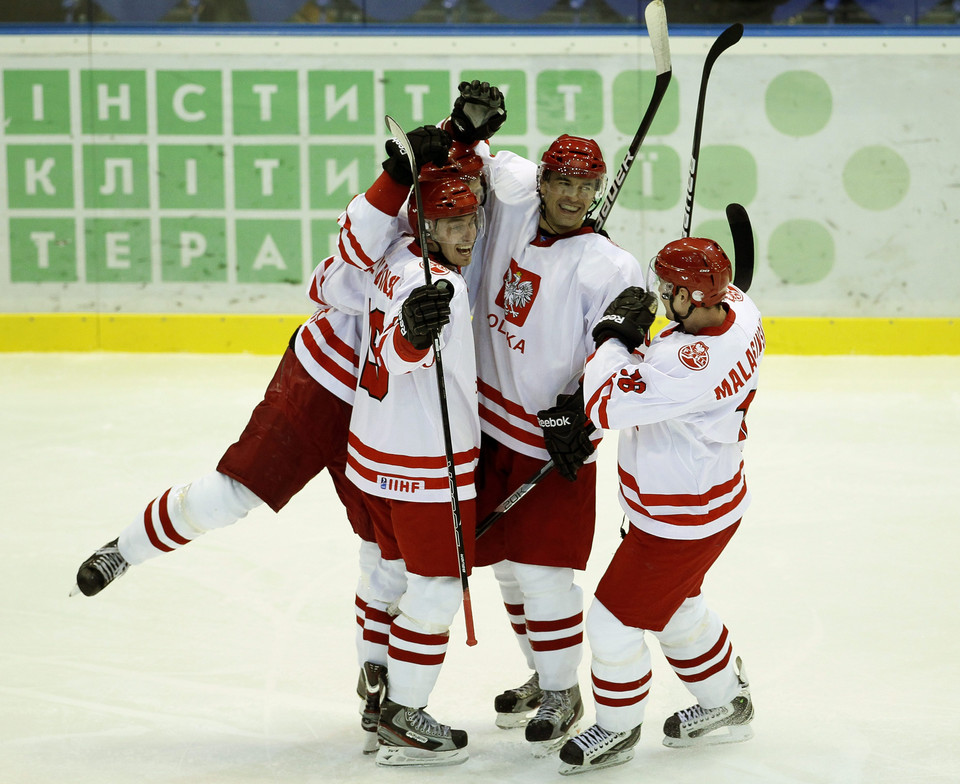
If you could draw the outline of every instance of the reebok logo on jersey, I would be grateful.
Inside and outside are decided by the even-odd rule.
[[[541,428],[571,426],[572,423],[569,416],[561,416],[563,417],[552,418],[554,417],[542,418],[538,417],[538,422]]]
[[[406,478],[386,475],[378,475],[378,484],[381,490],[385,490],[398,493],[413,493],[425,489],[425,482],[418,480],[414,480]]]

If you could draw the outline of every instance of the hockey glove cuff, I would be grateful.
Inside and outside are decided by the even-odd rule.
[[[410,131],[407,135],[415,160],[418,174],[423,165],[428,162],[440,167],[447,159],[451,143],[451,136],[447,131],[435,126],[424,126]],[[405,150],[397,139],[393,138],[386,141],[385,147],[388,157],[382,164],[383,170],[393,179],[400,184],[409,187],[413,185],[413,176]]]
[[[643,342],[656,316],[658,302],[655,296],[639,287],[631,286],[620,293],[607,307],[603,315],[594,327],[592,333],[597,348],[610,337],[617,337],[631,353]]]
[[[574,394],[559,394],[555,406],[538,412],[538,422],[543,431],[546,447],[559,473],[567,480],[575,481],[578,471],[585,461],[595,450],[594,446],[589,437],[588,421],[584,409],[583,390],[580,386]]]
[[[432,346],[434,339],[443,327],[450,319],[450,303],[454,290],[448,281],[442,280],[435,284],[427,284],[414,289],[404,302],[401,309],[400,327],[401,335],[416,349],[422,351]]]

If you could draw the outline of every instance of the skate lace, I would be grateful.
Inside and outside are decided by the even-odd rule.
[[[539,677],[538,673],[534,673],[528,681],[518,688],[511,690],[519,699],[524,699],[540,691],[539,681]]]
[[[677,714],[682,725],[688,725],[700,723],[723,713],[723,708],[719,708],[705,709],[697,704],[680,711]]]
[[[560,718],[571,710],[572,705],[572,701],[567,691],[546,691],[540,708],[536,716],[536,720],[547,720],[552,721]]]
[[[587,751],[593,748],[599,749],[608,744],[616,738],[616,734],[607,731],[598,725],[594,725],[583,732],[575,736],[573,740],[582,750]]]
[[[100,571],[104,576],[109,581],[114,579],[125,571],[129,564],[119,552],[118,547],[113,547],[100,551],[93,560],[90,565]]]
[[[423,710],[411,710],[407,712],[407,718],[409,726],[413,729],[424,734],[439,737],[445,737],[450,735],[450,727],[446,725],[441,724]]]

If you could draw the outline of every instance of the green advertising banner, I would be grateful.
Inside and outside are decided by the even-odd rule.
[[[0,37],[0,93],[4,122],[0,134],[0,312],[299,312],[309,310],[303,291],[312,268],[334,249],[339,212],[380,173],[387,112],[408,129],[446,117],[461,79],[483,78],[502,87],[509,118],[492,145],[536,159],[552,139],[564,132],[598,139],[612,173],[623,159],[652,91],[654,72],[648,42],[640,36],[405,38],[283,36],[96,36],[82,41],[66,36]],[[783,316],[953,316],[960,284],[957,266],[941,260],[960,209],[960,164],[952,129],[960,118],[960,38],[746,38],[717,61],[709,86],[691,233],[716,238],[732,253],[723,208],[732,201],[747,206],[758,243],[753,293],[768,314]],[[644,265],[664,243],[680,235],[700,72],[711,37],[671,37],[674,79],[605,228]],[[913,86],[912,73],[937,86],[937,101]]]

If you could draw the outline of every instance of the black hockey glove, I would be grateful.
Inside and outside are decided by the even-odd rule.
[[[402,305],[400,324],[401,334],[414,348],[421,351],[430,347],[442,328],[450,319],[450,303],[453,293],[453,288],[447,281],[442,280],[435,284],[423,285],[413,290]]]
[[[427,162],[440,166],[445,162],[448,156],[451,143],[451,136],[447,131],[435,126],[423,126],[410,131],[407,135],[418,170]],[[382,164],[383,170],[397,183],[410,187],[413,183],[413,176],[406,153],[397,139],[391,137],[384,146],[389,157]]]
[[[632,352],[643,342],[656,316],[658,301],[654,295],[639,287],[633,286],[627,288],[611,301],[601,318],[593,328],[592,335],[598,348],[607,338],[616,337]]]
[[[458,89],[461,95],[456,99],[451,115],[451,133],[457,141],[469,145],[481,140],[490,139],[503,124],[507,116],[502,92],[497,87],[474,79],[472,82],[461,82]]]
[[[544,433],[546,447],[559,473],[567,480],[574,481],[579,469],[595,449],[589,438],[588,422],[584,409],[583,389],[581,385],[575,393],[559,395],[555,406],[538,412],[538,422]]]

